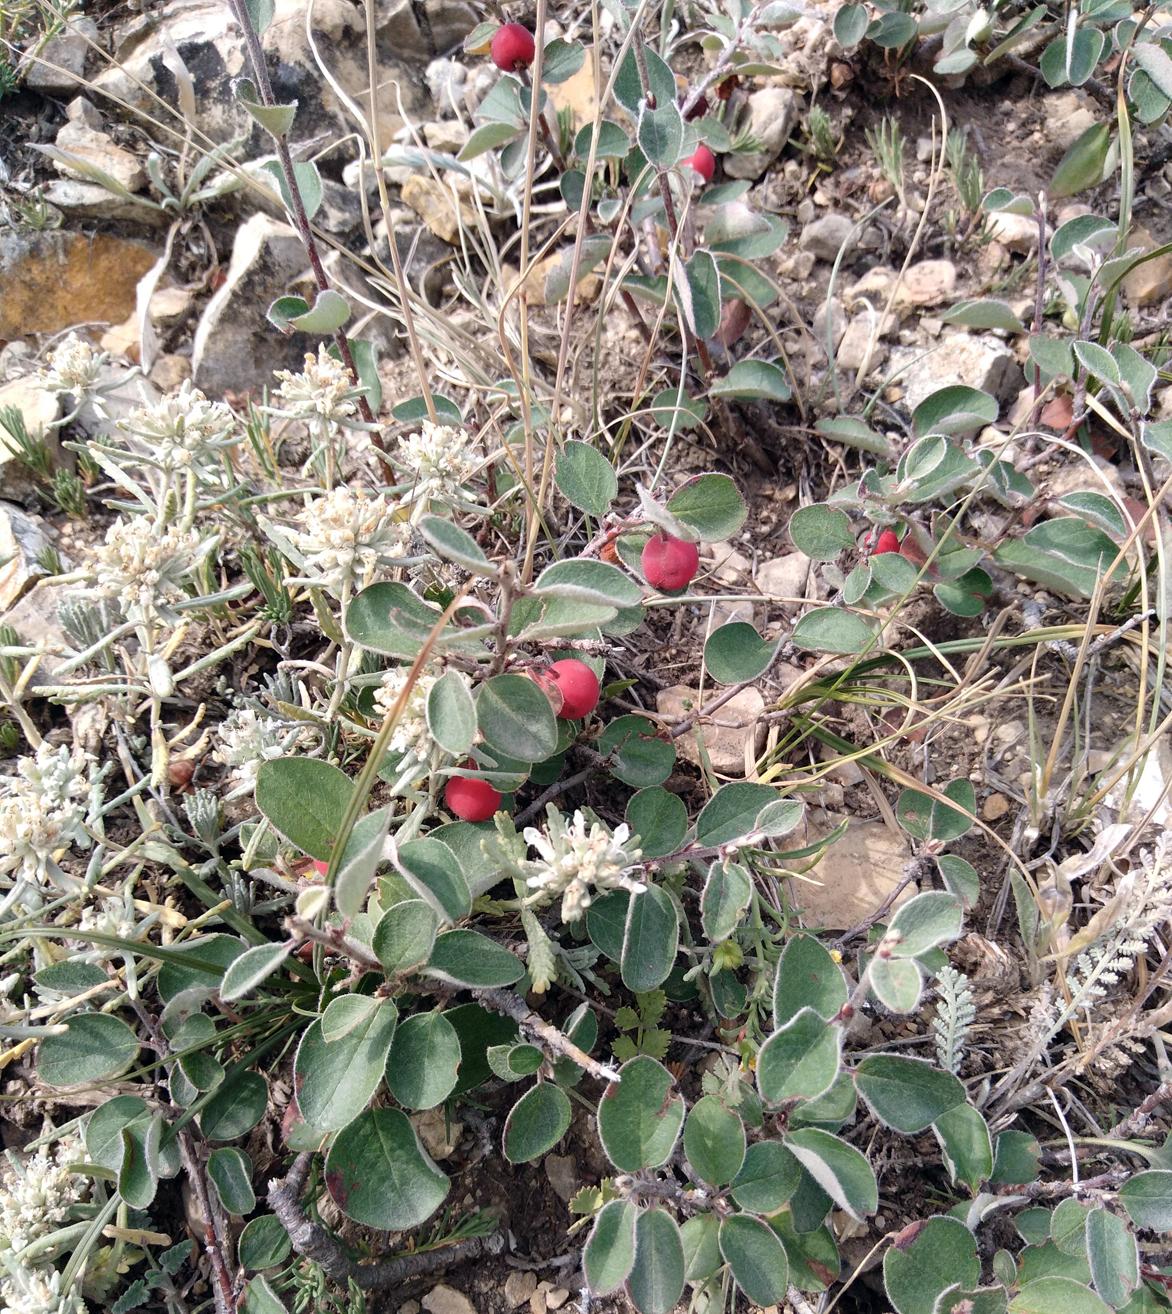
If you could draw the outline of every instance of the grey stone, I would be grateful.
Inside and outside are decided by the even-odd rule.
[[[462,0],[424,0],[424,4],[417,4],[412,0],[392,0],[378,7],[378,34],[389,41],[393,53],[399,57],[414,60],[426,59],[434,55],[446,55],[459,48],[465,37],[477,23],[477,15],[472,6]]]
[[[837,212],[831,212],[805,225],[799,239],[799,248],[813,252],[818,258],[830,263],[837,258],[840,250],[851,242],[854,225],[848,216]]]
[[[52,544],[45,522],[39,516],[30,515],[10,502],[0,502],[0,611],[7,611],[41,578],[49,573],[39,562],[39,558]]]
[[[208,395],[218,396],[228,391],[248,392],[266,385],[274,369],[299,367],[306,350],[307,337],[297,333],[288,338],[275,332],[264,317],[273,299],[284,294],[306,265],[305,253],[294,230],[262,214],[255,214],[238,229],[225,282],[207,304],[196,330],[193,347],[193,380]]]
[[[101,113],[95,105],[83,96],[77,96],[66,106],[66,115],[69,122],[82,124],[95,130],[100,130],[103,126],[103,121]]]
[[[887,349],[875,327],[880,316],[863,310],[851,319],[840,341],[836,355],[837,368],[852,373],[860,371],[865,375],[880,365],[885,357]]]
[[[927,353],[923,344],[898,349],[892,356],[891,369],[905,368],[897,381],[903,392],[903,403],[911,411],[936,390],[960,383],[984,391],[1006,403],[1016,396],[1024,382],[1022,371],[1012,350],[1001,340],[990,335],[961,334],[946,336],[933,347],[929,343]]]
[[[758,567],[755,581],[762,594],[772,599],[793,601],[804,597],[812,559],[798,550],[783,556],[762,562]]]
[[[118,96],[133,109],[159,113],[152,97],[157,95],[178,109],[188,82],[194,87],[194,127],[219,143],[245,132],[250,136],[240,154],[249,158],[271,148],[271,138],[242,110],[233,93],[233,80],[249,73],[244,44],[229,7],[218,0],[172,0],[165,6],[136,17],[117,31],[114,64],[97,75],[95,85],[101,91]],[[368,79],[365,22],[357,6],[346,0],[311,0],[284,0],[276,0],[275,17],[261,38],[270,63],[274,94],[280,103],[299,102],[291,134],[295,141],[307,141],[327,132],[352,131],[348,110],[317,67],[306,28],[309,15],[315,44],[329,59],[331,73],[346,94],[366,103]],[[427,97],[417,75],[380,38],[375,51],[379,72],[378,116],[381,139],[388,142],[402,123],[398,100],[411,116],[424,110]]]
[[[64,95],[76,90],[82,82],[91,50],[90,42],[97,43],[99,36],[98,26],[91,18],[77,17],[69,21],[62,32],[50,39],[26,72],[24,81],[26,88],[49,95]]]
[[[757,141],[759,149],[749,153],[729,153],[723,160],[725,174],[731,178],[755,179],[777,159],[790,136],[798,113],[799,103],[797,95],[789,89],[778,87],[767,87],[755,92],[749,97],[747,118],[743,129]]]
[[[87,181],[91,178],[82,166],[88,166],[108,175],[122,187],[131,192],[139,191],[146,185],[147,176],[135,155],[116,144],[110,136],[81,122],[70,120],[61,126],[54,144],[57,150],[78,161],[76,166],[68,158],[54,157],[55,167],[66,177]]]
[[[157,227],[167,224],[167,217],[162,211],[119,195],[98,184],[67,177],[60,177],[49,181],[42,190],[42,197],[49,204],[62,211],[69,220],[123,221]]]
[[[988,215],[985,227],[988,234],[1007,249],[1020,254],[1027,254],[1036,248],[1038,239],[1038,225],[1034,216],[1014,214],[1002,211],[997,211]]]
[[[825,349],[829,337],[830,348],[836,348],[842,340],[847,328],[847,319],[841,302],[836,296],[821,303],[815,313],[813,323],[813,333],[819,347]]]
[[[70,588],[47,580],[37,582],[16,604],[0,614],[0,621],[14,629],[20,645],[34,648],[38,654],[36,669],[24,686],[27,693],[34,693],[46,685],[53,683],[71,648],[60,618],[59,609],[70,593]],[[31,658],[22,658],[22,669]]]

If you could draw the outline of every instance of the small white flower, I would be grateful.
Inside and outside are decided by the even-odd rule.
[[[417,493],[430,498],[452,496],[458,493],[483,463],[483,455],[477,450],[473,437],[463,428],[423,420],[420,431],[400,439],[396,460]]]
[[[646,887],[629,875],[641,856],[640,850],[624,848],[630,836],[629,826],[621,823],[612,834],[599,820],[588,821],[582,810],[576,810],[570,823],[551,805],[548,811],[547,833],[530,826],[524,830],[524,838],[540,854],[540,860],[528,864],[532,871],[526,883],[535,892],[531,902],[545,904],[562,895],[561,918],[566,923],[578,920],[590,905],[596,895],[620,888],[637,894]]]
[[[363,490],[340,485],[323,495],[310,500],[301,513],[299,527],[287,529],[263,521],[266,529],[283,550],[287,550],[313,582],[336,586],[344,581],[370,575],[376,568],[397,562],[405,556],[410,530],[406,523],[395,518],[395,508],[380,494],[372,497]]]
[[[389,751],[404,754],[399,769],[400,773],[408,767],[428,761],[434,744],[427,722],[426,713],[428,696],[438,677],[421,673],[412,688],[389,742]],[[374,703],[381,715],[386,716],[394,706],[407,682],[409,667],[403,666],[388,671],[374,694]]]
[[[182,584],[215,543],[214,539],[203,541],[195,530],[182,531],[175,527],[159,528],[145,516],[117,520],[109,527],[104,543],[95,554],[96,582],[99,593],[120,602],[128,620],[172,619],[169,604],[185,596]]]
[[[88,1307],[77,1289],[63,1292],[61,1288],[62,1273],[51,1269],[14,1267],[10,1277],[0,1283],[0,1307],[8,1314],[88,1314]]]
[[[212,755],[214,760],[230,768],[230,778],[236,787],[235,795],[252,791],[261,765],[266,761],[273,760],[290,752],[306,734],[302,728],[292,727],[276,718],[262,715],[251,707],[233,709],[217,728],[217,744]]]
[[[345,366],[331,356],[323,344],[316,355],[307,352],[303,372],[277,371],[275,377],[280,382],[275,394],[279,412],[293,419],[322,420],[337,424],[355,415],[360,389],[356,388]]]
[[[83,1198],[87,1185],[84,1178],[69,1172],[67,1165],[85,1158],[82,1147],[75,1139],[61,1141],[56,1147],[42,1147],[33,1154],[23,1156],[13,1153],[0,1158],[0,1249],[20,1252],[36,1239],[56,1229],[65,1219],[70,1207]]]
[[[101,367],[107,358],[105,354],[95,351],[91,345],[74,333],[70,333],[49,354],[47,368],[40,371],[41,380],[48,391],[71,394],[80,399],[97,384]]]
[[[57,875],[56,854],[71,847],[89,848],[90,840],[85,828],[90,783],[83,758],[65,745],[55,748],[43,741],[34,757],[19,758],[16,775],[0,782],[0,874],[18,873],[36,886],[43,886],[48,878]]]
[[[208,401],[204,393],[185,380],[177,393],[163,398],[154,404],[137,407],[118,425],[122,430],[148,445],[150,458],[163,469],[174,470],[204,465],[220,450],[235,443],[239,437],[235,415],[224,403]]]

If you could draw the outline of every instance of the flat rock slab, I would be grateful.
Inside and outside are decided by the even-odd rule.
[[[855,927],[874,914],[901,881],[910,854],[905,842],[882,821],[851,818],[818,809],[810,809],[807,814],[807,832],[801,842],[812,843],[830,834],[845,819],[848,829],[807,876],[789,880],[790,897],[809,926],[840,931]],[[901,893],[892,906],[897,907],[917,892],[913,884]]]
[[[30,333],[53,333],[80,323],[121,323],[134,311],[137,283],[155,262],[156,253],[145,244],[104,234],[91,235],[58,230],[28,234],[9,232],[0,237],[0,339],[14,339]]]
[[[740,692],[676,739],[677,750],[683,758],[699,766],[707,765],[720,776],[742,776],[746,774],[746,755],[751,760],[757,753],[761,729],[760,720],[766,704],[757,688],[751,687]],[[686,686],[678,685],[660,691],[657,696],[657,711],[670,721],[690,715],[702,701],[698,692]],[[707,701],[714,701],[720,691],[712,690],[706,696]]]

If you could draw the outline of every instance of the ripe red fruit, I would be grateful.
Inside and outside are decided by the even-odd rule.
[[[562,698],[562,705],[558,715],[562,719],[580,719],[588,715],[598,704],[600,693],[600,682],[590,667],[580,660],[570,658],[557,661],[549,668],[548,674],[556,684]]]
[[[702,142],[693,154],[681,162],[686,167],[691,167],[702,179],[705,184],[710,183],[715,171],[716,159],[710,148]]]
[[[641,558],[642,569],[647,582],[657,589],[670,592],[685,588],[695,576],[699,567],[699,553],[697,544],[676,538],[661,532],[652,536],[644,547]]]
[[[520,23],[508,23],[501,26],[493,36],[490,47],[491,58],[498,68],[506,72],[515,72],[530,66],[535,58],[535,43],[533,34]]]
[[[876,555],[900,551],[901,544],[899,538],[892,529],[884,529],[880,534],[875,547],[870,555]]]
[[[503,796],[486,781],[477,778],[451,777],[445,789],[445,802],[449,811],[462,820],[470,822],[489,820],[499,808]]]

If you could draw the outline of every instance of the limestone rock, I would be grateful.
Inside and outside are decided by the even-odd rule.
[[[77,17],[70,20],[61,32],[49,40],[29,67],[24,79],[25,88],[49,95],[69,94],[80,86],[92,49],[91,43],[98,43],[99,30],[95,21],[87,17]]]
[[[851,818],[844,834],[806,876],[790,880],[790,896],[810,926],[844,931],[858,925],[875,912],[902,879],[909,853],[905,842],[882,821]],[[809,844],[831,833],[846,817],[813,809],[807,812],[807,833],[801,839]],[[917,892],[912,885],[895,900],[895,908]]]
[[[896,294],[895,308],[899,309],[940,304],[954,295],[957,282],[957,271],[954,264],[947,260],[925,260],[912,265],[908,268]]]
[[[168,353],[163,353],[157,357],[150,371],[150,380],[163,394],[177,390],[185,380],[191,377],[192,364],[189,357]]]
[[[681,756],[697,765],[708,764],[718,775],[739,776],[746,774],[746,759],[755,757],[761,729],[759,720],[764,710],[764,701],[760,692],[753,686],[743,690],[708,716],[702,718],[675,741]],[[699,692],[686,686],[678,685],[658,691],[657,711],[670,722],[691,715],[701,703]],[[706,696],[711,701],[716,695],[710,693]]]
[[[510,1272],[505,1281],[503,1294],[506,1302],[511,1308],[515,1308],[527,1302],[536,1290],[537,1284],[536,1275],[530,1270],[515,1270]]]
[[[1123,289],[1129,301],[1136,306],[1152,305],[1172,295],[1172,255],[1166,253],[1151,260],[1146,261],[1132,269],[1123,280]],[[1147,252],[1159,244],[1146,229],[1138,228],[1131,233],[1128,242],[1129,248],[1139,246]]]
[[[399,57],[413,61],[429,59],[433,55],[445,55],[458,48],[477,22],[476,10],[463,0],[425,0],[421,5],[409,0],[392,0],[378,6],[378,31],[380,38],[385,38]]]
[[[5,611],[13,606],[37,581],[49,572],[37,560],[51,544],[46,524],[39,517],[30,515],[9,502],[0,502],[0,611]]]
[[[587,49],[585,61],[580,69],[572,76],[561,83],[549,86],[548,93],[555,112],[569,112],[573,131],[577,132],[585,125],[593,122],[598,106],[598,91],[595,85],[591,50]]]
[[[1027,254],[1036,248],[1038,239],[1038,224],[1034,216],[1014,214],[1002,211],[996,211],[988,215],[986,222],[986,230],[992,238],[1010,251],[1022,254]]]
[[[427,175],[413,174],[402,186],[402,199],[419,217],[427,228],[439,238],[451,245],[459,244],[460,222],[475,224],[475,212],[461,200],[457,200],[450,187]]]
[[[250,138],[239,154],[247,159],[271,148],[271,138],[243,112],[232,93],[232,80],[248,73],[244,43],[228,6],[217,0],[172,0],[165,6],[139,14],[117,29],[114,47],[115,64],[99,73],[94,81],[99,91],[117,96],[133,109],[159,113],[151,93],[180,109],[181,87],[189,81],[194,85],[194,127],[219,143],[247,131]],[[285,0],[276,0],[274,18],[261,39],[269,60],[275,96],[281,102],[299,101],[291,135],[299,142],[352,126],[343,104],[317,68],[307,35],[307,17],[311,18],[314,42],[328,55],[331,73],[346,93],[365,104],[369,97],[364,18],[357,6],[346,0],[311,0]],[[380,72],[377,102],[381,140],[388,142],[403,122],[398,109],[398,97],[409,115],[424,111],[427,97],[418,77],[410,74],[389,40],[376,40],[376,65]]]
[[[852,373],[861,372],[865,375],[880,365],[885,357],[887,349],[875,327],[880,315],[864,311],[851,318],[839,343],[835,358],[838,369]]]
[[[82,166],[88,166],[107,174],[129,192],[139,191],[146,185],[147,177],[137,158],[130,152],[117,145],[107,134],[77,121],[67,121],[59,130],[55,143],[56,150],[64,155],[54,155],[55,166],[64,176],[90,182],[90,177]],[[71,163],[72,159],[78,160],[79,164]]]
[[[793,91],[779,87],[766,87],[751,94],[748,101],[748,114],[743,129],[759,143],[759,149],[749,153],[732,153],[724,157],[724,172],[729,178],[755,179],[777,159],[790,136],[798,113],[799,99]]]
[[[67,586],[44,580],[34,584],[15,605],[0,614],[0,622],[15,629],[20,645],[37,649],[36,668],[24,687],[31,694],[53,682],[70,648],[59,613],[59,608],[73,590]],[[23,657],[20,661],[23,669],[30,659]]]
[[[422,1298],[422,1306],[430,1314],[477,1314],[476,1308],[466,1295],[445,1284],[439,1284]]]
[[[756,584],[761,593],[769,598],[794,601],[804,597],[812,560],[799,550],[780,557],[765,561],[759,565],[756,574]]]
[[[126,222],[155,227],[165,226],[167,219],[166,214],[146,204],[111,191],[96,183],[68,177],[58,177],[48,181],[42,190],[42,199],[50,206],[62,212],[67,221]]]
[[[11,230],[0,235],[0,338],[11,339],[30,333],[53,333],[80,323],[119,323],[134,310],[137,282],[155,262],[155,253],[144,244],[104,234],[87,234],[57,230],[35,233],[17,233]],[[60,179],[61,185],[84,186]]]
[[[287,338],[275,332],[264,317],[273,299],[285,293],[304,268],[306,259],[299,239],[293,229],[258,212],[238,228],[226,279],[207,305],[197,327],[193,347],[192,372],[195,384],[214,397],[229,391],[247,391],[264,386],[275,369],[300,367],[305,353],[307,338],[299,333]]]
[[[961,383],[982,390],[1005,402],[1016,396],[1023,383],[1021,369],[1012,351],[1005,342],[991,335],[973,335],[961,333],[947,336],[926,353],[922,345],[903,348],[893,354],[891,364],[893,369],[906,366],[898,381],[903,391],[903,403],[911,411],[935,390]]]
[[[854,225],[849,216],[832,211],[806,224],[799,238],[799,248],[813,252],[817,258],[831,264],[838,256],[840,250],[851,242]]]
[[[66,107],[66,116],[68,121],[72,123],[78,123],[95,130],[101,130],[103,126],[103,120],[100,112],[94,104],[83,96],[76,96]]]

